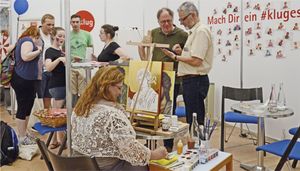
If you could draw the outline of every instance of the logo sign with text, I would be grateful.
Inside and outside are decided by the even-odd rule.
[[[78,10],[77,15],[78,15],[82,18],[81,19],[80,29],[82,29],[89,32],[93,30],[95,24],[95,20],[93,16],[90,12],[83,10],[79,11]]]

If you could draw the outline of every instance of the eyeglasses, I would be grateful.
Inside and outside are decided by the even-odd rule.
[[[170,23],[173,21],[171,20],[163,20],[158,22],[161,24]]]
[[[179,18],[179,21],[182,22],[188,18],[191,14],[190,12],[189,14],[182,18]]]

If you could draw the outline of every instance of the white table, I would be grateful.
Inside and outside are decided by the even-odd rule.
[[[257,127],[258,134],[257,132],[258,138],[258,146],[260,146],[264,145],[265,134],[264,133],[264,118],[272,118],[274,119],[288,117],[293,115],[294,113],[292,109],[288,108],[287,109],[282,111],[278,110],[277,112],[269,112],[267,107],[260,103],[250,103],[252,104],[244,103],[238,103],[231,106],[232,110],[252,116],[254,116],[258,117],[258,129]],[[258,151],[258,156],[257,165],[241,164],[240,167],[246,170],[253,171],[263,171],[268,170],[268,169],[264,167],[264,152],[262,151]]]
[[[217,171],[221,169],[225,166],[226,167],[226,171],[233,171],[233,159],[232,154],[220,151],[219,151],[217,157],[211,160],[205,164],[199,164],[192,170],[195,171]],[[150,171],[168,171],[168,169],[166,169],[160,166],[152,164],[150,164],[149,167],[150,167]],[[185,169],[183,168],[179,168],[174,171]]]

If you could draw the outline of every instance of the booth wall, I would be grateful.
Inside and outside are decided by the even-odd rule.
[[[300,63],[299,54],[299,50],[292,50],[287,47],[283,48],[286,58],[280,59],[276,59],[275,57],[265,58],[262,52],[256,52],[254,56],[249,56],[245,43],[242,50],[241,35],[241,31],[232,31],[232,34],[228,34],[229,29],[238,24],[246,29],[249,25],[253,26],[257,22],[250,22],[244,23],[240,20],[219,24],[209,24],[212,28],[213,36],[213,40],[215,44],[215,51],[214,64],[210,74],[210,81],[215,83],[215,116],[220,119],[221,97],[221,89],[223,85],[236,87],[240,87],[241,83],[241,53],[243,50],[243,87],[255,87],[262,86],[264,93],[264,100],[268,99],[271,83],[276,83],[278,91],[278,83],[283,81],[288,106],[292,108],[295,112],[294,116],[283,119],[266,119],[267,136],[278,139],[282,138],[282,132],[286,132],[288,128],[298,126],[300,119],[300,107],[299,103],[300,99],[300,79],[297,75],[300,69],[296,66]],[[120,30],[116,36],[116,40],[126,51],[133,59],[139,59],[136,47],[126,45],[126,41],[141,41],[142,37],[149,30],[158,26],[156,15],[157,10],[162,7],[170,7],[174,12],[174,23],[179,27],[183,28],[179,23],[178,18],[177,9],[184,0],[154,0],[150,1],[144,0],[132,0],[128,1],[112,0],[72,0],[70,10],[72,14],[84,9],[92,13],[95,20],[95,24],[94,28],[91,32],[93,38],[95,55],[97,56],[101,51],[104,45],[99,38],[100,27],[106,23],[119,26]],[[241,2],[238,0],[225,1],[221,0],[194,0],[193,2],[198,6],[202,24],[208,24],[208,17],[213,15],[213,9],[217,10],[216,16],[223,16],[229,21],[228,15],[233,13],[236,17],[241,15]],[[19,17],[22,19],[41,18],[43,14],[48,13],[52,14],[56,17],[55,24],[58,26],[63,26],[64,20],[63,16],[65,7],[61,8],[63,0],[53,0],[49,1],[43,0],[28,0],[29,4],[29,8],[27,12]],[[235,35],[238,35],[239,41],[231,43],[238,43],[239,49],[231,47],[225,46],[225,40],[233,40]],[[226,15],[221,12],[226,8],[228,1],[238,8],[238,13],[228,11]],[[278,24],[281,20],[260,21],[264,28]],[[12,19],[13,23],[12,35],[16,38],[16,28],[17,14],[13,11]],[[294,9],[299,9],[300,3],[296,0],[290,0],[288,5]],[[273,8],[278,8],[285,1],[281,0],[271,1]],[[262,9],[267,4],[262,0],[250,1],[252,6],[257,3],[262,4]],[[262,39],[265,46],[267,39],[265,35],[265,31],[261,31]],[[216,33],[218,29],[223,30],[223,35],[218,37]],[[294,23],[297,19],[292,20],[283,23],[287,25]],[[296,32],[291,37],[296,40],[300,37]],[[218,38],[222,38],[222,45],[217,44]],[[275,37],[279,37],[280,32],[274,32]],[[223,51],[220,55],[218,52],[218,47]],[[226,61],[223,61],[223,54],[226,54]],[[252,127],[252,131],[256,131],[256,127]],[[243,13],[250,13],[244,9]],[[258,41],[253,37],[253,42]],[[244,42],[248,39],[244,36]],[[231,55],[228,54],[231,49]]]

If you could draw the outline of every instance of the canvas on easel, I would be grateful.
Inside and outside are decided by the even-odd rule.
[[[121,89],[121,94],[118,98],[117,100],[119,104],[120,103],[125,109],[127,105],[128,87],[128,81],[129,67],[127,66],[119,66],[119,69],[125,76],[122,88]]]
[[[171,71],[163,70],[162,75],[160,101],[160,113],[162,114],[171,116],[172,115],[173,107],[173,101],[177,99],[174,99],[174,94],[175,76],[175,71]]]
[[[127,102],[127,110],[132,111],[134,107],[136,101],[136,105],[134,111],[142,113],[159,113],[159,104],[160,100],[159,96],[161,87],[161,82],[162,62],[151,62],[151,65],[147,71],[147,61],[130,61],[129,68],[129,78],[128,76],[129,86]],[[139,97],[137,92],[140,87]],[[144,74],[144,81],[142,79]]]

